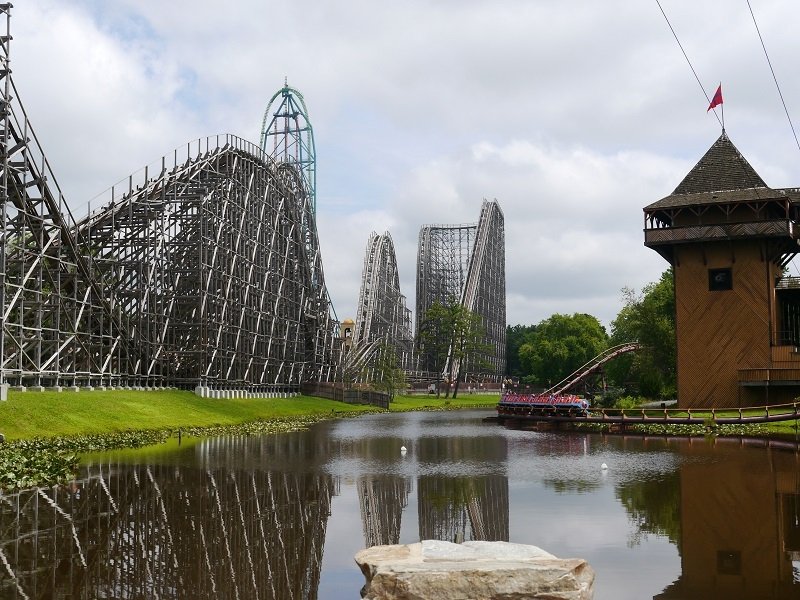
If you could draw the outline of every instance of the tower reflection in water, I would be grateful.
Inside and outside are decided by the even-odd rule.
[[[508,481],[506,475],[480,473],[483,464],[503,464],[507,456],[507,441],[503,438],[464,438],[420,437],[415,444],[415,459],[419,461],[417,468],[426,474],[417,476],[417,502],[419,538],[461,542],[469,540],[509,541],[509,508]],[[413,486],[411,477],[373,473],[361,477],[357,483],[365,546],[396,544],[400,543],[401,519]],[[380,438],[359,441],[359,452],[376,460],[375,467],[390,464],[391,459],[385,455],[386,443]]]
[[[800,453],[775,450],[755,452],[738,441],[717,439],[715,446],[729,445],[729,460],[709,461],[705,443],[686,445],[682,451],[686,458],[680,468],[681,559],[682,575],[655,598],[659,600],[723,598],[735,600],[754,598],[800,598]]]
[[[419,539],[435,539],[459,543],[471,540],[498,541],[509,541],[508,492],[508,480],[503,476],[493,476],[460,477],[423,476],[418,479],[418,505]],[[410,478],[390,476],[371,476],[359,478],[358,491],[365,546],[400,544],[400,535],[403,511],[407,505],[412,486]]]

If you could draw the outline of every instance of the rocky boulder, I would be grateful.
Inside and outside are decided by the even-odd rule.
[[[535,546],[502,542],[467,542],[460,544],[430,540],[426,540],[419,543],[406,545],[376,546],[361,551],[354,557],[366,579],[366,584],[362,590],[362,597],[371,600],[464,600],[469,599],[516,600],[538,599],[559,600],[591,600],[593,596],[594,571],[584,559],[560,559]]]

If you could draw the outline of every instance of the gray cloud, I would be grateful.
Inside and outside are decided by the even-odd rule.
[[[256,141],[267,100],[286,78],[305,95],[315,130],[318,156],[318,216],[326,275],[339,317],[353,316],[367,234],[389,228],[396,244],[402,286],[413,307],[416,239],[420,224],[475,222],[482,198],[498,198],[506,216],[508,323],[535,323],[555,312],[589,312],[609,324],[620,308],[620,288],[655,281],[667,264],[642,245],[642,206],[668,194],[719,135],[719,127],[655,3],[580,0],[566,3],[527,0],[374,2],[240,0],[224,6],[208,1],[119,0],[115,2],[30,0],[12,10],[12,66],[17,87],[71,206],[76,209],[108,186],[191,139],[228,131]],[[797,185],[797,150],[746,6],[718,0],[701,3],[661,0],[709,95],[722,80],[727,133],[769,184],[778,187]],[[790,110],[800,105],[800,83],[792,72],[800,41],[785,24],[800,21],[800,5],[788,0],[764,0],[753,6]]]

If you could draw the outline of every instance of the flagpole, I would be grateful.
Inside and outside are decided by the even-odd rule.
[[[718,121],[721,124],[723,135],[725,131],[724,120],[724,106],[723,100],[721,86],[721,81],[709,104],[707,111],[714,110],[714,114]],[[723,105],[721,109],[722,113],[722,119],[716,112],[716,107],[722,105]]]

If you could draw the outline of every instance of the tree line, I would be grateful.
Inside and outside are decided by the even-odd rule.
[[[623,355],[605,364],[599,378],[588,383],[598,391],[609,392],[613,395],[632,395],[655,399],[670,399],[675,397],[675,312],[674,289],[672,270],[668,268],[658,281],[647,285],[638,293],[630,288],[623,288],[623,307],[614,320],[609,334],[596,317],[578,312],[571,315],[555,314],[535,325],[516,325],[507,327],[507,375],[523,384],[542,388],[546,388],[560,381],[609,347],[637,340],[641,345],[640,351]]]
[[[672,269],[667,269],[658,281],[647,285],[638,293],[630,288],[622,288],[623,304],[608,333],[596,317],[585,313],[555,314],[535,325],[515,325],[507,327],[506,376],[521,384],[544,389],[559,382],[608,348],[637,340],[641,347],[637,352],[623,355],[605,364],[598,376],[588,382],[584,392],[599,393],[610,399],[620,396],[641,396],[653,399],[670,399],[675,397],[675,306]],[[416,339],[416,346],[423,369],[439,376],[435,386],[438,394],[444,382],[446,396],[457,395],[464,370],[479,372],[488,365],[487,358],[492,351],[485,341],[485,331],[479,316],[461,305],[454,297],[445,303],[435,303],[426,312]],[[383,343],[369,369],[371,375],[362,377],[390,396],[407,387],[394,348]],[[462,364],[455,382],[444,379],[444,371],[453,360]]]
[[[489,366],[488,358],[494,350],[485,340],[485,328],[479,315],[463,306],[457,298],[451,297],[446,303],[435,302],[426,312],[415,341],[421,368],[435,375],[435,390],[438,398],[444,385],[445,397],[456,398],[466,371],[480,371]],[[400,367],[397,349],[386,339],[375,347],[372,358],[351,375],[352,380],[359,380],[376,390],[385,393],[392,399],[408,386],[404,371]],[[455,363],[459,364],[454,381],[450,381],[444,373]]]

